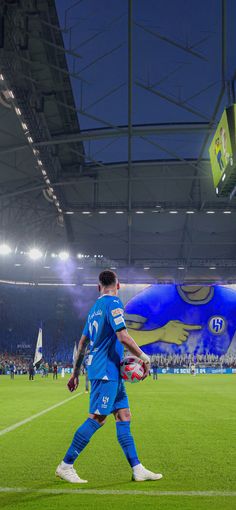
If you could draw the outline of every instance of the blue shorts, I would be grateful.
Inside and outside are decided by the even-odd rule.
[[[90,405],[89,412],[91,414],[108,415],[119,409],[129,408],[128,398],[123,380],[122,379],[118,381],[94,380],[91,380]]]

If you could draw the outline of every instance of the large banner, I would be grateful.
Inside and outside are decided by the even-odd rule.
[[[231,140],[231,135],[227,115],[227,111],[225,110],[218,125],[209,149],[209,152],[214,184],[215,188],[217,187],[223,173],[229,165],[233,166],[233,154]]]
[[[204,354],[211,353],[220,356],[226,354],[236,354],[236,285],[226,286],[188,285],[156,284],[155,285],[131,286],[123,286],[120,296],[125,305],[125,313],[126,323],[131,335],[147,354],[152,354]]]

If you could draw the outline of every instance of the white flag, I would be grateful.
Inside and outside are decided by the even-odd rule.
[[[75,343],[73,353],[73,365],[74,365],[77,353],[77,346],[75,341]]]
[[[42,359],[42,328],[40,327],[39,329],[37,341],[35,352],[34,361],[34,365],[37,369],[38,368]]]

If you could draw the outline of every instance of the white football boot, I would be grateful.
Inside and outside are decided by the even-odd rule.
[[[68,482],[73,483],[87,483],[88,481],[80,478],[77,473],[73,466],[74,465],[67,464],[62,461],[58,466],[55,473],[56,476]]]
[[[141,464],[137,464],[133,469],[133,474],[132,479],[135,481],[139,482],[151,480],[152,481],[156,480],[160,480],[163,476],[162,474],[155,473],[148,470]]]

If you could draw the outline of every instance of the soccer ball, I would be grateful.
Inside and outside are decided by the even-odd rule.
[[[134,383],[138,382],[143,379],[144,371],[143,364],[142,360],[136,357],[132,357],[128,356],[121,361],[120,366],[120,371],[122,379],[126,382]]]

